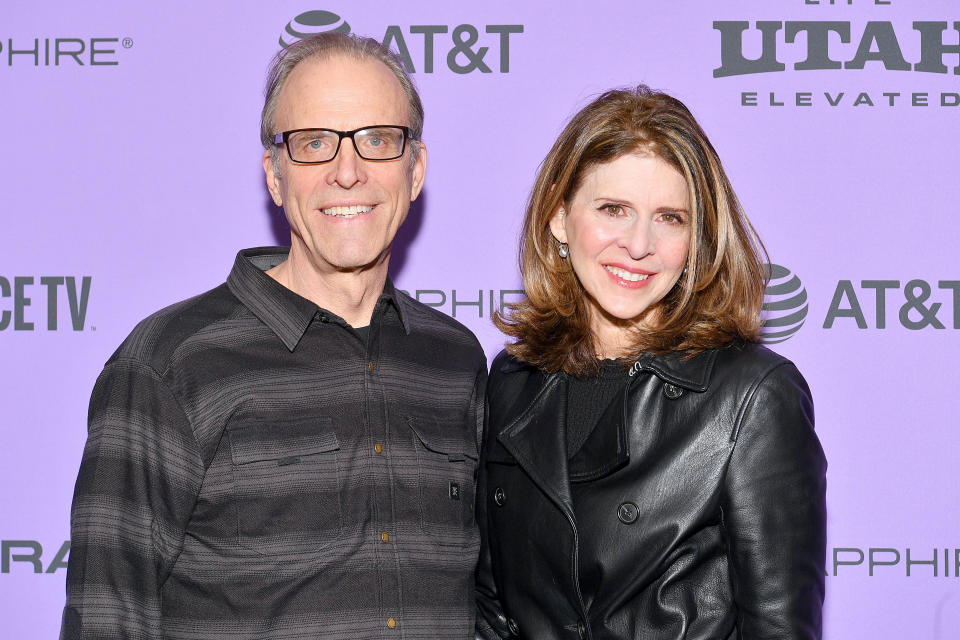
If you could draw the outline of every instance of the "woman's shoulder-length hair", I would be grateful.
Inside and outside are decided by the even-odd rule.
[[[681,352],[691,355],[738,340],[757,341],[766,279],[765,250],[741,207],[713,146],[686,106],[676,98],[641,85],[634,89],[608,90],[581,110],[566,126],[542,163],[528,202],[520,245],[520,266],[526,298],[493,315],[497,327],[516,340],[506,348],[514,356],[549,372],[562,370],[574,375],[590,375],[596,372],[596,347],[590,328],[590,310],[584,292],[568,260],[559,257],[549,221],[560,206],[571,200],[589,169],[630,153],[652,154],[666,161],[685,177],[691,205],[690,242],[685,272],[671,291],[643,314],[645,329],[636,331],[631,352]]]

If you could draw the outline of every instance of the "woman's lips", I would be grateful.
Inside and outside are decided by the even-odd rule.
[[[640,288],[646,285],[651,277],[656,274],[648,272],[640,272],[631,270],[615,265],[604,265],[605,269],[617,285],[629,288]]]

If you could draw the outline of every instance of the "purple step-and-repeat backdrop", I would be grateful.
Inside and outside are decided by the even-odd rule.
[[[475,332],[492,358],[503,342],[490,322],[491,310],[517,297],[516,238],[535,170],[564,123],[581,105],[606,88],[643,82],[684,99],[709,133],[774,264],[766,340],[800,365],[814,393],[819,433],[830,460],[826,635],[830,640],[960,638],[960,528],[956,378],[960,313],[958,142],[960,133],[960,8],[955,0],[738,0],[477,3],[302,0],[223,2],[85,3],[6,0],[0,10],[0,82],[5,151],[0,156],[2,247],[0,254],[0,402],[4,445],[0,449],[0,636],[19,639],[56,637],[63,600],[71,494],[83,444],[87,399],[103,363],[138,320],[156,309],[222,283],[238,248],[286,242],[287,228],[264,188],[257,130],[267,60],[295,34],[340,28],[386,40],[407,60],[424,97],[429,165],[425,191],[403,228],[391,270],[398,286],[460,320]]]

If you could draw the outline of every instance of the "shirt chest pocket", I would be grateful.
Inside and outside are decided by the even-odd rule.
[[[475,481],[477,466],[477,455],[472,432],[461,422],[446,423],[430,417],[409,417],[408,423],[414,434],[418,465],[420,516],[422,529],[442,543],[462,545],[474,536],[475,522],[474,515]]]
[[[228,428],[240,544],[267,555],[312,552],[339,538],[342,529],[341,496],[340,446],[330,418],[312,418],[282,421],[245,423]]]

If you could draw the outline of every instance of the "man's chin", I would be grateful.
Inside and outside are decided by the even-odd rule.
[[[294,238],[290,250],[290,257],[294,263],[301,263],[308,265],[319,271],[325,271],[332,270],[339,273],[361,273],[384,266],[388,262],[390,254],[390,245],[378,252],[373,248],[365,249],[355,246],[353,251],[329,251],[329,247],[323,247],[311,246],[310,242],[303,239]]]
[[[342,256],[331,264],[338,273],[362,273],[377,269],[386,266],[389,260],[390,253],[389,248],[378,254],[372,257],[368,255],[346,256]]]

